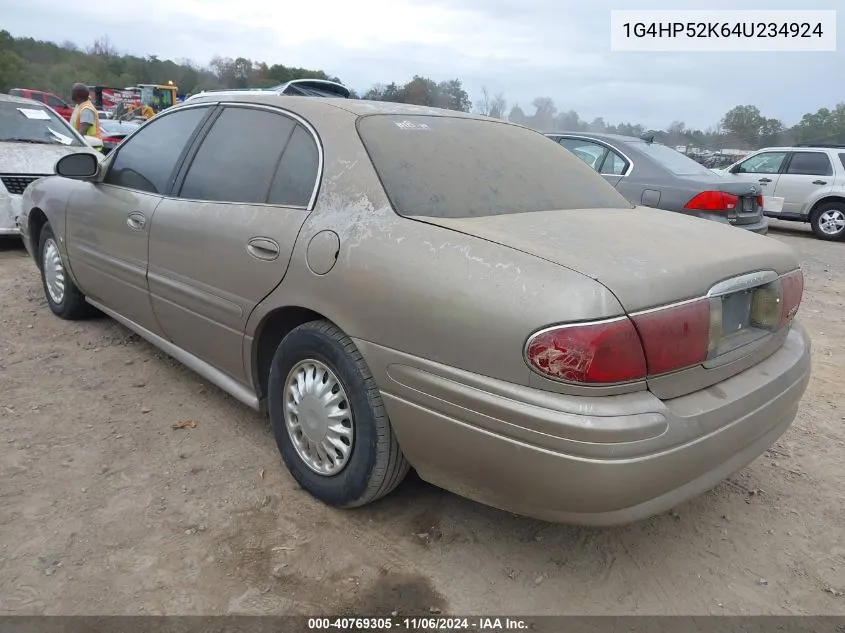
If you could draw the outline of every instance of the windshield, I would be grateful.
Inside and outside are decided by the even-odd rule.
[[[559,144],[536,132],[517,126],[492,120],[436,116],[371,115],[359,119],[358,130],[393,207],[399,215],[458,218],[552,210],[618,208],[631,208],[630,204],[597,173]]]
[[[4,101],[0,103],[0,141],[7,141],[79,146],[83,145],[72,133],[63,120],[52,111],[36,103],[28,103]]]
[[[644,140],[639,142],[630,142],[629,144],[640,152],[646,155],[673,174],[681,176],[702,175],[707,175],[712,176],[713,172],[699,163],[673,148],[663,145],[655,143],[646,143]]]

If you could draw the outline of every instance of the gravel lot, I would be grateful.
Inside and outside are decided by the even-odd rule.
[[[52,316],[44,300],[36,268],[15,239],[0,244],[0,614],[68,614],[379,613],[428,614],[430,610],[466,614],[845,614],[845,462],[845,353],[845,244],[815,241],[803,226],[779,224],[771,234],[800,251],[808,284],[800,315],[814,342],[814,375],[794,426],[773,449],[718,489],[661,517],[620,529],[588,529],[546,524],[483,507],[410,478],[395,493],[375,505],[354,511],[334,511],[311,499],[284,470],[266,421],[109,319],[68,324]],[[185,428],[172,428],[181,421],[194,421]]]

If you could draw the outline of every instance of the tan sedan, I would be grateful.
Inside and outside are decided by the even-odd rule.
[[[76,319],[100,309],[254,409],[267,408],[283,460],[297,481],[316,498],[339,507],[361,506],[393,491],[412,465],[423,479],[482,503],[548,520],[589,524],[625,523],[659,513],[712,487],[756,458],[790,426],[810,377],[810,344],[804,330],[793,320],[803,294],[803,278],[794,252],[777,241],[709,221],[631,205],[595,172],[560,145],[527,128],[484,117],[408,105],[248,92],[203,94],[158,116],[127,138],[102,164],[84,153],[59,160],[57,174],[29,186],[23,198],[22,234],[41,271],[49,307],[61,318]]]

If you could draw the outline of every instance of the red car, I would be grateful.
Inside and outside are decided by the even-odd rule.
[[[10,95],[31,99],[45,104],[54,110],[61,116],[69,122],[73,111],[73,107],[63,100],[55,95],[51,93],[39,90],[15,88],[9,91]]]

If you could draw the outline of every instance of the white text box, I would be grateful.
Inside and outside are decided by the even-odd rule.
[[[675,10],[663,11],[641,10],[612,10],[611,15],[611,50],[615,52],[836,52],[836,10]]]

